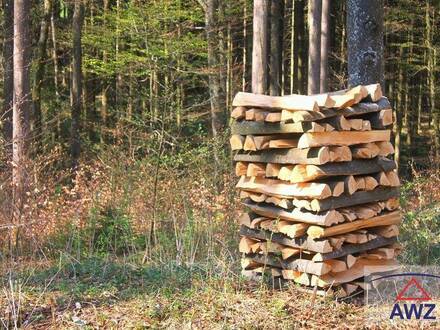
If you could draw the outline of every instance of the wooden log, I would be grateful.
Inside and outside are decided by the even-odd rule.
[[[296,148],[298,144],[298,139],[274,139],[269,142],[269,148]]]
[[[239,150],[243,149],[245,140],[245,137],[240,135],[236,135],[236,134],[231,136],[230,141],[231,149],[234,150]]]
[[[334,259],[339,258],[357,253],[359,253],[380,247],[386,246],[394,243],[397,241],[396,237],[387,238],[378,236],[376,239],[374,239],[362,244],[345,244],[339,249],[332,252],[326,253],[320,253],[314,256],[312,260],[318,261],[322,261]]]
[[[327,123],[333,126],[336,130],[341,131],[348,131],[351,129],[351,125],[349,121],[343,116],[339,115],[335,116],[333,116],[329,118],[319,121],[319,123]]]
[[[350,129],[353,130],[359,131],[362,130],[363,126],[363,120],[361,119],[357,119],[358,118],[354,119],[349,119],[347,120],[350,126]]]
[[[294,165],[285,165],[287,166],[282,166],[278,175],[278,178],[281,180],[290,181],[290,177],[293,170]]]
[[[281,121],[286,122],[292,122],[296,123],[301,122],[312,122],[317,121],[335,116],[338,114],[336,110],[330,109],[323,109],[319,112],[299,111],[291,111],[283,109],[281,112]]]
[[[375,143],[363,143],[361,144],[355,145],[351,147],[350,148],[354,159],[370,159],[375,157],[379,155],[380,150],[379,146]]]
[[[349,197],[345,196],[334,197],[330,197],[323,200],[319,200],[315,199],[310,202],[309,210],[311,211],[322,212],[327,210],[350,206],[384,200],[394,197],[399,197],[399,192],[398,188],[379,187],[372,191],[358,191]]]
[[[328,226],[339,223],[344,221],[344,216],[336,210],[330,210],[326,212],[316,213],[302,211],[296,208],[291,211],[287,211],[280,208],[268,205],[256,204],[246,200],[243,204],[248,207],[254,212],[262,216],[273,218],[278,218],[291,221],[298,222],[302,222],[310,224],[315,224],[319,225]]]
[[[371,131],[372,129],[372,127],[370,121],[366,120],[363,120],[362,123],[362,129],[360,130],[365,131]]]
[[[302,164],[319,165],[324,164],[330,161],[329,147],[320,147],[322,148],[300,149],[289,149],[267,150],[251,153],[239,153],[234,156],[234,161],[259,162],[282,164]]]
[[[264,194],[284,197],[288,196],[297,197],[304,197],[322,199],[332,196],[331,186],[326,183],[304,183],[296,184],[288,183],[278,180],[255,177],[256,178],[242,176],[236,186],[236,188],[242,189],[248,191],[256,192]]]
[[[264,121],[274,123],[282,121],[281,120],[281,112],[271,112],[267,114]]]
[[[251,246],[257,242],[259,241],[255,240],[242,236],[244,237],[241,237],[239,245],[239,252],[242,253],[249,253],[252,251]]]
[[[281,164],[269,163],[267,163],[266,168],[265,176],[269,178],[274,177],[278,177],[278,175],[281,169]]]
[[[344,260],[332,259],[332,260],[328,260],[324,261],[324,264],[328,264],[326,265],[330,266],[332,274],[333,273],[335,273],[347,270],[347,265]]]
[[[370,123],[372,128],[377,129],[385,129],[389,126],[393,124],[393,116],[392,109],[383,109],[378,112],[369,114],[363,117],[363,118],[368,120]]]
[[[343,116],[348,118],[349,117],[361,115],[369,113],[378,112],[384,109],[388,109],[392,108],[390,103],[386,97],[381,97],[379,100],[373,103],[371,102],[363,102],[341,110],[340,112]]]
[[[237,120],[239,120],[244,119],[246,115],[246,110],[248,110],[244,107],[236,107],[232,110],[231,115],[231,117]]]
[[[330,162],[340,162],[351,161],[352,159],[352,154],[350,148],[347,146],[330,146],[329,148],[330,158]]]
[[[382,97],[383,95],[381,87],[381,85],[377,83],[378,84],[372,84],[364,86],[368,92],[368,101],[375,102],[379,101]]]
[[[279,232],[285,234],[289,237],[294,238],[299,237],[305,234],[309,225],[304,223],[293,223],[289,221],[281,220],[278,223],[278,228]]]
[[[312,122],[284,123],[270,123],[266,122],[244,121],[238,122],[236,121],[231,124],[231,130],[232,134],[249,135],[265,135],[272,134],[293,133],[316,132],[324,132],[324,127],[318,123]]]
[[[295,166],[290,180],[295,183],[312,181],[320,178],[324,178],[334,176],[353,175],[357,175],[375,173],[381,171],[390,171],[396,168],[395,162],[389,159],[382,157],[377,157],[377,158],[366,160],[354,160],[350,162],[338,163],[332,163],[321,165],[304,165],[300,164]]]
[[[370,218],[366,220],[360,220],[348,223],[345,223],[325,228],[323,227],[313,225],[308,228],[307,233],[310,237],[315,238],[322,238],[352,232],[360,229],[373,227],[393,225],[401,223],[402,217],[399,211],[394,211],[396,212],[387,213],[374,217]]]
[[[301,250],[301,249],[289,247],[283,247],[281,252],[282,254],[282,259],[287,259],[293,256],[300,254]]]
[[[269,114],[269,112],[263,109],[253,108],[252,109],[246,110],[245,117],[246,120],[253,121],[265,121],[265,117]]]
[[[385,174],[390,184],[390,186],[395,187],[399,187],[400,185],[400,181],[397,172],[393,171],[387,171],[389,172],[385,172]]]
[[[390,141],[385,141],[383,142],[376,142],[376,144],[379,148],[380,149],[379,154],[381,156],[387,156],[391,154],[394,154],[394,148]]]
[[[244,162],[236,162],[235,167],[235,174],[240,177],[243,176],[245,176],[247,173],[248,163]]]
[[[274,233],[264,230],[252,229],[241,225],[240,230],[240,235],[248,237],[270,241],[294,248],[299,248],[299,249],[322,253],[327,253],[333,250],[328,241],[326,240],[316,240],[310,239],[306,237],[296,238],[289,238],[285,235],[280,233]]]
[[[245,138],[244,144],[243,145],[243,149],[247,151],[256,151],[257,149],[256,145],[255,144],[254,139],[252,135],[247,135]]]
[[[284,209],[289,209],[293,208],[293,204],[291,200],[284,198],[277,197],[273,196],[267,196],[267,198],[265,200],[266,203],[271,203]]]
[[[249,177],[264,177],[266,172],[266,164],[264,163],[248,163],[247,170],[245,175]]]
[[[290,261],[286,260],[281,262],[282,268],[285,269],[290,269],[304,273],[318,275],[323,275],[329,273],[332,269],[330,265],[326,263],[316,263],[310,260],[302,259],[297,259]]]
[[[282,269],[282,275],[284,279],[289,280],[296,280],[300,278],[301,274],[301,272],[293,270]]]
[[[375,228],[372,229],[372,232],[383,237],[389,238],[390,237],[395,237],[399,235],[399,229],[398,225],[388,225],[390,226],[386,226]]]
[[[238,92],[235,97],[232,104],[234,106],[257,107],[267,108],[269,110],[276,110],[283,109],[309,111],[320,111],[318,103],[319,101],[324,107],[328,107],[334,102],[328,97],[322,100],[322,97],[299,95],[295,95],[297,94],[282,96],[271,96],[241,92]]]
[[[390,141],[390,130],[381,130],[379,131],[353,132],[349,131],[339,132],[330,132],[306,133],[301,136],[298,142],[298,148],[306,148],[332,145],[347,146],[364,143],[374,142],[381,141]]]

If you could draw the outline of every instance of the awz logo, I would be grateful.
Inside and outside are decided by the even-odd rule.
[[[408,320],[412,319],[423,320],[436,320],[435,312],[436,304],[430,303],[426,303],[427,301],[431,301],[431,298],[416,279],[412,277],[400,292],[396,298],[396,302],[394,305],[390,315],[390,319],[395,319]],[[412,291],[411,297],[406,295],[409,291]],[[418,295],[414,294],[418,292]]]

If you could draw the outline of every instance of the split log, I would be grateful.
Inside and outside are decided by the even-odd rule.
[[[244,162],[236,162],[235,167],[235,172],[236,176],[240,176],[238,177],[245,176],[247,173],[248,163]]]
[[[326,226],[330,226],[344,221],[344,218],[341,213],[336,210],[330,210],[326,212],[315,213],[311,212],[306,212],[296,208],[291,211],[287,211],[280,208],[268,205],[256,204],[246,200],[243,204],[248,207],[254,212],[262,216],[273,218],[278,218],[291,221],[298,222],[302,222],[310,224],[314,224]]]
[[[265,121],[265,117],[269,114],[269,112],[263,109],[253,108],[248,110],[247,110],[245,114],[245,119],[251,121],[259,121],[263,122]]]
[[[319,121],[320,124],[325,123],[332,125],[336,130],[341,131],[349,131],[351,128],[351,124],[344,116],[338,115]]]
[[[282,220],[281,219],[278,223],[278,228],[279,232],[285,234],[289,237],[293,238],[300,237],[305,234],[309,225],[304,223],[293,223],[288,221]]]
[[[291,111],[283,109],[281,112],[281,121],[287,122],[291,121],[295,123],[302,122],[312,122],[317,121],[335,116],[338,114],[336,110],[330,109],[323,109],[319,112],[299,111]]]
[[[266,164],[264,163],[248,163],[246,174],[246,176],[251,177],[264,177],[266,172]]]
[[[271,177],[278,177],[278,175],[280,171],[282,166],[279,164],[271,163],[267,163],[266,168],[265,176],[270,178]]]
[[[232,134],[251,135],[263,135],[272,134],[293,133],[316,132],[324,132],[324,127],[318,123],[312,122],[308,122],[288,123],[290,124],[282,123],[272,123],[264,122],[246,121],[236,122],[236,121],[231,124],[231,130]]]
[[[234,161],[259,162],[282,164],[302,164],[319,165],[324,164],[330,161],[329,147],[320,147],[322,148],[298,149],[295,148],[291,149],[263,150],[265,151],[246,153],[240,152],[234,156]]]
[[[379,101],[382,97],[383,95],[382,91],[381,86],[380,84],[372,84],[364,86],[368,92],[368,98],[367,96],[368,101],[375,102]]]
[[[319,106],[329,108],[334,107],[334,101],[327,95],[314,95],[310,96],[293,94],[292,95],[278,96],[271,96],[241,92],[238,92],[235,97],[232,104],[234,106],[257,107],[272,109],[285,109],[292,110],[315,111],[320,111]]]
[[[306,133],[301,136],[298,142],[298,148],[306,148],[332,145],[347,146],[364,143],[374,142],[381,141],[390,141],[390,130],[379,130],[377,131],[367,131],[353,132],[349,131],[337,132],[324,132]]]
[[[330,162],[342,162],[351,161],[352,159],[352,154],[350,148],[347,146],[330,146],[329,149],[330,158]]]
[[[396,167],[395,162],[389,159],[382,157],[378,157],[370,160],[354,160],[350,162],[338,163],[333,163],[321,165],[296,165],[292,174],[291,181],[294,182],[306,182],[314,180],[333,176],[354,175],[368,174],[383,171],[387,172],[395,169]]]
[[[248,110],[244,107],[236,107],[232,110],[231,115],[231,117],[237,120],[239,120],[244,119],[246,115],[246,110]]]
[[[387,156],[391,154],[394,154],[394,148],[390,141],[385,141],[383,142],[376,142],[376,144],[380,149],[379,155],[382,156]]]
[[[363,143],[361,144],[352,146],[350,149],[351,149],[352,155],[354,159],[370,159],[375,157],[379,155],[380,149],[380,147],[375,143]]]
[[[269,148],[277,148],[275,149],[282,148],[296,148],[298,144],[298,139],[274,139],[269,142]]]
[[[245,140],[245,137],[240,135],[236,135],[236,134],[231,136],[230,141],[231,149],[234,150],[239,150],[243,149]]]
[[[371,102],[360,103],[347,108],[340,111],[340,115],[341,114],[345,117],[349,117],[361,115],[369,113],[378,112],[381,110],[386,109],[391,109],[391,105],[387,98],[385,97],[381,97],[378,101],[374,102],[375,103]]]
[[[345,223],[325,228],[318,226],[313,225],[308,228],[307,233],[310,237],[315,238],[322,238],[341,234],[348,233],[361,229],[366,228],[399,224],[402,219],[401,215],[399,211],[394,211],[396,212],[386,213],[382,215],[370,218],[366,220],[360,220],[348,223]]]
[[[265,121],[268,122],[273,122],[273,123],[282,121],[282,116],[281,112],[269,112],[265,118]]]

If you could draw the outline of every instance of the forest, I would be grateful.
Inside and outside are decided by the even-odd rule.
[[[354,302],[339,302],[317,298],[313,301],[293,287],[275,291],[261,283],[250,283],[239,275],[238,218],[240,212],[232,150],[229,145],[232,102],[236,93],[252,91],[253,1],[249,0],[41,0],[2,0],[1,14],[0,123],[2,132],[0,139],[0,325],[5,328],[69,328],[74,327],[133,328],[299,328],[340,326],[340,317],[362,326],[362,307]],[[440,95],[439,91],[440,71],[440,3],[435,0],[371,0],[383,8],[383,94],[388,97],[395,114],[392,136],[402,186],[400,201],[404,215],[400,236],[404,249],[398,260],[404,263],[423,265],[440,263]],[[315,46],[309,38],[311,3],[317,0],[265,0],[269,10],[268,42],[270,76],[265,93],[272,95],[313,94],[348,88],[348,59],[350,48],[346,21],[349,0],[322,0],[321,43]],[[311,67],[321,67],[317,92],[310,93],[309,47],[320,47],[320,61]]]

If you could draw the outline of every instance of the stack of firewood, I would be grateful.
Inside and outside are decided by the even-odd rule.
[[[387,98],[382,96],[380,85],[374,84],[331,93],[308,96],[301,95],[269,96],[238,92],[233,102],[231,148],[237,152],[234,156],[236,174],[240,177],[237,187],[247,211],[239,218],[241,239],[239,249],[243,253],[242,264],[243,274],[250,276],[268,273],[276,278],[293,281],[322,292],[329,292],[328,288],[335,289],[339,295],[346,296],[365,287],[362,280],[365,274],[387,272],[398,268],[395,258],[400,249],[396,239],[401,219],[398,200],[400,183],[392,157],[394,150],[390,140],[390,127],[394,121],[391,106]]]

